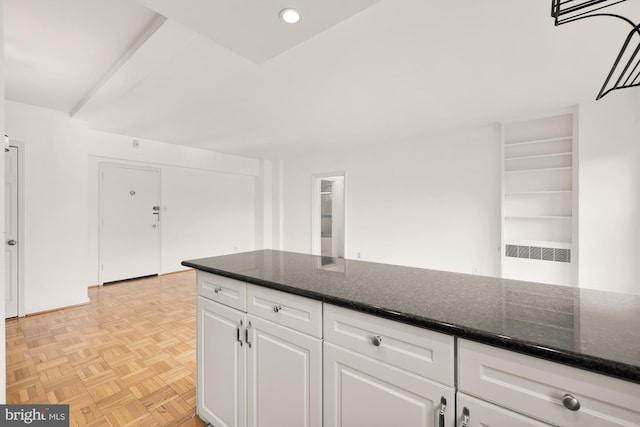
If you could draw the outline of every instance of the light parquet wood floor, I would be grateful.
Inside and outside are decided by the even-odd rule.
[[[195,274],[190,271],[162,276],[129,281],[89,289],[90,304],[6,321],[7,391],[7,403],[70,404],[70,426],[204,426],[203,422],[195,416],[196,320]]]

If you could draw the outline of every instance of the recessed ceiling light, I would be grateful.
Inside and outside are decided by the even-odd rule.
[[[301,18],[300,14],[297,10],[289,8],[285,8],[287,9],[283,9],[280,13],[280,19],[286,23],[290,24],[294,24],[299,22]]]

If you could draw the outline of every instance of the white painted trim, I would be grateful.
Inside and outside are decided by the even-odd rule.
[[[26,257],[25,244],[26,246],[25,229],[26,212],[25,205],[26,196],[25,192],[26,186],[25,162],[26,152],[25,145],[23,141],[10,140],[10,146],[15,147],[18,153],[18,181],[17,185],[18,201],[18,269],[18,317],[24,317],[26,314],[26,292],[25,287]]]
[[[500,262],[499,270],[501,279],[504,275],[504,268],[506,252],[505,237],[505,178],[504,168],[505,158],[505,123],[500,123],[500,182],[501,186],[500,201],[500,243],[499,250],[500,254],[499,258]]]
[[[98,200],[98,285],[101,286],[104,284],[102,269],[103,255],[103,240],[102,236],[103,230],[102,226],[103,214],[103,203],[102,199],[103,189],[103,181],[102,179],[104,167],[115,167],[119,168],[149,171],[157,172],[158,176],[158,194],[159,206],[162,206],[162,169],[152,167],[134,166],[120,163],[104,162],[99,162],[98,167],[98,182],[99,193]],[[162,222],[161,220],[159,233],[160,233],[159,241],[158,245],[157,262],[158,269],[157,274],[160,275],[162,271],[162,235],[163,229]]]
[[[577,114],[577,105],[569,107],[542,113],[524,116],[512,117],[506,117],[498,122],[502,125],[508,125],[531,121],[541,119],[549,118],[561,115],[570,114]]]
[[[579,271],[579,250],[580,246],[579,225],[579,193],[580,181],[579,177],[580,173],[579,141],[580,137],[579,132],[579,107],[575,106],[571,111],[573,115],[572,163],[572,240],[571,263],[573,266],[573,281],[572,286],[579,287],[580,282]]]

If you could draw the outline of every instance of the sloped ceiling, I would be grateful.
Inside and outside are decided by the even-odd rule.
[[[563,108],[595,97],[631,27],[614,18],[593,18],[556,27],[549,15],[550,5],[547,0],[462,0],[454,2],[427,0],[388,0],[352,2],[352,8],[338,10],[343,1],[224,0],[171,2],[167,0],[5,0],[7,98],[66,111],[100,130],[248,156],[277,158],[289,153],[314,149],[337,150],[348,144],[393,143],[461,127],[494,123],[499,120]],[[294,4],[303,11],[303,19],[289,40],[284,25],[276,20],[280,10]],[[624,2],[616,10],[635,20],[640,20],[640,2]],[[301,27],[314,20],[314,13],[322,23],[308,29]],[[245,8],[231,7],[241,2]]]

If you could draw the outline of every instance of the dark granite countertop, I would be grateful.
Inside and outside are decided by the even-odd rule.
[[[182,265],[342,306],[429,329],[442,332],[631,381],[640,383],[640,296],[431,270],[270,250],[257,251],[185,261]]]

